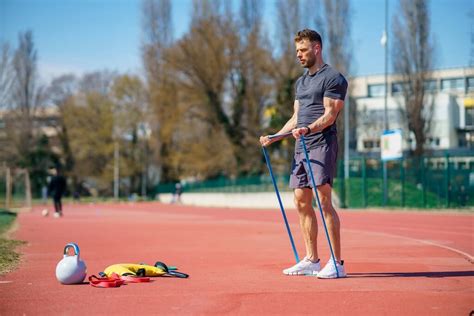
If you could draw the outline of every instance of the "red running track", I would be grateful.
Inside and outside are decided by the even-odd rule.
[[[27,241],[27,245],[22,247],[23,258],[18,270],[0,277],[0,315],[131,315],[352,315],[468,315],[474,308],[473,233],[474,216],[470,213],[431,213],[409,212],[341,211],[343,250],[348,278],[333,280],[320,280],[314,277],[283,276],[280,270],[294,264],[294,258],[279,210],[256,210],[190,207],[150,203],[124,204],[66,205],[64,218],[41,217],[39,208],[19,215],[18,228],[13,237]],[[190,279],[157,278],[151,283],[126,285],[119,288],[101,289],[86,285],[60,285],[54,277],[56,263],[61,259],[64,245],[69,242],[78,243],[89,274],[97,274],[110,264],[126,262],[148,262],[162,261],[190,274]],[[301,236],[295,211],[290,209],[288,216],[300,256],[304,256]],[[327,262],[328,249],[323,232],[319,237],[321,260]]]

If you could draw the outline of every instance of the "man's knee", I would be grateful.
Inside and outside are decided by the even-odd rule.
[[[328,209],[332,208],[332,203],[330,197],[324,196],[320,196],[320,201],[321,205],[323,208],[323,210],[330,210]]]
[[[326,214],[327,213],[333,213],[334,209],[332,205],[332,201],[331,192],[332,189],[328,183],[324,185],[318,187],[318,192],[319,198],[323,212]]]
[[[306,201],[295,198],[294,201],[294,203],[297,209],[300,210],[306,210],[311,204]]]
[[[294,199],[294,203],[298,211],[304,211],[310,208],[311,208],[311,204],[312,200],[311,191],[309,191],[305,189],[297,189],[295,190]]]

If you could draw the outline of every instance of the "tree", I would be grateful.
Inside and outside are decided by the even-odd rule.
[[[153,156],[149,149],[150,125],[149,119],[151,114],[146,97],[145,87],[141,80],[135,76],[124,75],[118,77],[115,81],[112,88],[112,92],[114,107],[114,129],[118,137],[116,141],[120,141],[120,159],[126,167],[121,172],[121,177],[130,177],[130,188],[131,192],[140,192],[140,184],[146,188],[147,184],[148,155]]]
[[[150,148],[155,154],[149,157],[151,164],[159,166],[159,177],[164,181],[174,181],[179,178],[172,170],[171,164],[173,153],[173,134],[176,128],[179,124],[180,113],[177,104],[177,92],[178,88],[175,84],[174,75],[171,70],[169,65],[165,62],[164,56],[165,50],[171,46],[173,38],[173,31],[171,19],[172,9],[171,1],[167,0],[144,0],[142,3],[142,32],[143,36],[142,47],[142,58],[146,76],[147,91],[148,101],[154,114],[154,120],[150,122],[152,133],[152,139],[150,143]]]
[[[267,53],[272,51],[268,39],[263,32],[262,18],[263,14],[262,2],[257,0],[242,0],[240,8],[240,14],[235,22],[239,40],[231,47],[236,50],[230,54],[234,62],[229,79],[230,92],[233,101],[231,105],[232,111],[232,120],[236,126],[240,126],[239,135],[235,135],[240,139],[239,149],[236,153],[236,161],[239,167],[239,173],[244,174],[260,173],[260,163],[261,153],[258,144],[258,138],[262,134],[262,119],[264,107],[268,104],[271,96],[273,84],[272,71],[272,60]]]
[[[11,98],[11,89],[13,76],[12,73],[12,58],[10,50],[8,43],[1,43],[0,52],[0,109],[6,109],[11,101],[10,96]]]
[[[57,121],[55,125],[58,141],[59,139],[59,144],[61,160],[64,175],[71,176],[73,189],[75,191],[80,191],[80,184],[76,176],[73,172],[75,163],[75,158],[70,144],[69,129],[65,122],[66,109],[66,105],[75,94],[77,94],[79,87],[78,79],[74,75],[70,74],[68,75],[63,75],[53,79],[45,94],[47,95],[51,107],[56,108],[58,114]]]
[[[116,74],[108,71],[85,73],[80,79],[70,75],[65,75],[54,79],[47,91],[49,106],[56,107],[58,114],[56,124],[61,166],[73,183],[73,190],[82,191],[84,185],[89,185],[103,193],[110,193],[113,176],[113,158],[114,146],[113,137],[114,117],[113,113],[114,105],[111,98],[111,90]]]
[[[33,122],[38,110],[42,104],[43,88],[38,86],[37,71],[37,52],[34,45],[33,36],[31,31],[19,34],[19,42],[18,47],[15,51],[12,61],[11,73],[12,77],[10,99],[5,116],[6,131],[11,147],[9,162],[13,165],[30,169],[33,167],[29,164],[29,158],[34,150],[36,141],[40,134],[35,131]]]
[[[91,92],[85,93],[83,92],[67,100],[64,106],[64,122],[68,129],[71,149],[75,156],[75,161],[73,172],[79,183],[88,182],[101,193],[108,194],[112,193],[113,169],[113,160],[114,146],[113,131],[114,125],[113,104],[108,96],[103,95],[97,92]]]
[[[321,6],[321,10],[316,17],[316,24],[321,29],[321,33],[323,40],[323,46],[324,56],[330,65],[347,77],[351,73],[352,67],[351,24],[351,9],[349,0],[322,0]],[[345,129],[349,128],[350,142],[355,148],[356,140],[355,128],[357,124],[356,117],[356,102],[350,96],[350,90],[347,96],[344,110],[340,112],[337,120],[339,151],[338,156],[341,160],[344,156],[345,146],[344,148]],[[350,126],[345,126],[344,121],[345,114],[349,115],[348,122]],[[351,89],[350,83],[348,88]]]
[[[276,46],[276,53],[273,60],[272,75],[274,79],[273,83],[275,91],[274,104],[268,107],[265,112],[270,119],[270,124],[268,132],[273,133],[280,129],[291,117],[294,111],[295,89],[295,85],[296,81],[303,71],[296,61],[296,56],[295,47],[293,39],[295,34],[300,30],[308,26],[312,16],[307,12],[313,12],[313,10],[305,12],[305,7],[303,1],[297,0],[277,0],[276,7],[278,18],[276,37],[274,45]],[[276,169],[283,168],[287,169],[288,160],[293,151],[293,142],[283,141],[272,146],[272,150],[276,150],[278,154],[273,158],[274,164]]]
[[[234,153],[225,159],[229,161],[225,173],[238,173],[238,169],[229,167],[235,164],[234,158],[241,148],[241,121],[232,118],[233,113],[236,113],[228,80],[234,65],[234,57],[237,50],[238,38],[236,34],[234,21],[221,15],[220,6],[211,6],[208,1],[195,1],[191,29],[166,52],[165,59],[175,75],[176,84],[179,88],[178,102],[180,106],[181,120],[194,125],[196,129],[192,132],[188,130],[183,131],[179,129],[175,140],[178,144],[180,140],[186,142],[196,135],[185,135],[188,133],[201,135],[201,142],[222,143],[226,152]],[[219,175],[222,170],[212,170],[212,164],[217,163],[216,156],[207,151],[209,156],[204,161],[210,168],[204,167],[200,169],[211,171],[213,175]],[[204,144],[203,147],[211,147]],[[201,173],[201,177],[206,175]],[[225,139],[229,140],[226,144]]]
[[[434,49],[430,35],[430,26],[428,0],[400,0],[400,13],[394,16],[393,32],[394,38],[392,52],[393,68],[395,72],[400,74],[404,83],[403,95],[404,105],[402,112],[405,116],[409,131],[413,132],[416,142],[416,147],[413,155],[418,157],[422,155],[424,150],[425,141],[429,132],[432,119],[433,109],[433,102],[428,102],[425,89],[425,81],[430,78],[434,55]]]

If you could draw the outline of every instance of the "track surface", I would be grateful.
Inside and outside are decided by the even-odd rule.
[[[12,237],[29,242],[19,250],[24,254],[19,269],[0,277],[0,315],[104,315],[109,314],[128,315],[338,315],[468,315],[474,308],[474,273],[472,259],[474,252],[473,232],[474,218],[473,214],[354,211],[341,211],[343,251],[348,279],[320,280],[314,277],[291,277],[282,275],[281,270],[293,264],[294,258],[279,210],[256,210],[190,207],[151,203],[125,204],[66,205],[64,218],[41,217],[41,208],[19,215],[18,229]],[[152,263],[159,261],[178,266],[179,270],[191,274],[189,279],[157,278],[151,283],[126,285],[119,288],[99,289],[86,285],[60,285],[54,277],[55,266],[61,258],[64,245],[72,241],[78,243],[89,274],[96,274],[110,264],[126,262],[143,262]],[[304,256],[302,240],[295,211],[290,209],[287,213],[300,256]],[[328,249],[324,233],[320,232],[319,240],[320,258],[325,263],[328,259]]]

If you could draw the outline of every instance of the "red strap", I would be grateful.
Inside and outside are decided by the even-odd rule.
[[[120,276],[116,273],[112,273],[110,277],[98,277],[94,275],[90,276],[89,279],[90,285],[96,287],[108,288],[113,287],[119,287],[126,283],[138,283],[151,282],[149,277],[125,276]]]
[[[94,276],[96,275],[93,275],[88,278],[91,286],[96,287],[104,288],[119,287],[125,283],[125,281],[121,279],[116,277],[116,275],[114,275],[110,277],[103,277],[105,278]]]

